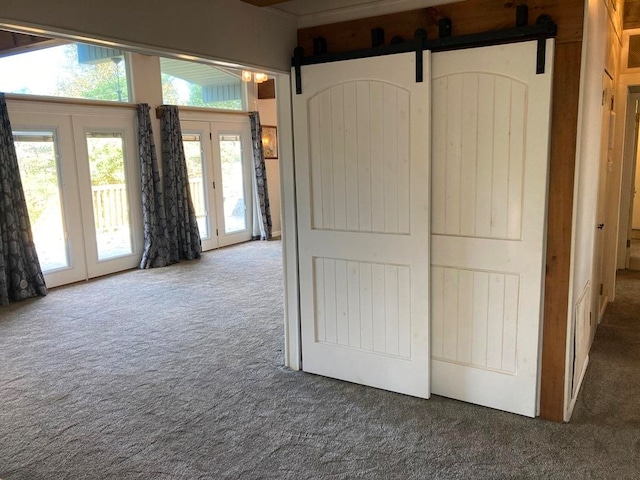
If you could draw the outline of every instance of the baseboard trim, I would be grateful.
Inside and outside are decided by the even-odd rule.
[[[603,318],[606,311],[607,305],[608,307],[609,300],[608,296],[605,296],[602,303],[602,306],[598,315],[598,322],[596,323],[600,324]]]

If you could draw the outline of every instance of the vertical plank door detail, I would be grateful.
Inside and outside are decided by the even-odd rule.
[[[409,234],[410,171],[409,152],[409,93],[406,89],[382,82],[362,80],[340,84],[318,93],[309,99],[309,138],[311,173],[312,207],[312,224],[314,229],[359,232],[375,232],[393,234]]]
[[[553,40],[547,40],[547,68],[544,74],[536,74],[537,41],[437,53],[432,58],[433,133],[432,146],[432,218],[431,253],[432,391],[436,394],[532,417],[537,415],[544,269],[544,256],[549,150]]]
[[[444,75],[433,80],[433,181],[432,234],[520,240],[521,236],[524,166],[524,147],[526,122],[527,86],[520,81],[500,75],[473,72]]]
[[[302,365],[304,371],[423,398],[430,396],[429,287],[430,269],[430,84],[427,72],[425,82],[415,83],[415,52],[301,67],[302,94],[293,96],[297,203]],[[424,67],[430,72],[430,52],[424,52]]]
[[[339,346],[407,358],[411,358],[411,325],[408,321],[410,308],[411,272],[408,266],[386,265],[327,258],[314,258],[314,264],[316,320],[316,341]]]
[[[519,275],[439,267],[432,267],[432,357],[439,360],[456,362],[465,365],[508,373],[516,373],[516,349],[520,280]]]

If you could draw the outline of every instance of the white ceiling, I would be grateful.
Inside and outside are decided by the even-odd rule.
[[[460,0],[291,0],[269,7],[275,10],[298,17],[298,27],[303,28],[326,24],[400,12],[455,2]]]
[[[237,83],[240,78],[240,72],[204,64],[168,58],[160,57],[161,68],[162,72],[182,79],[189,82],[205,86],[210,85],[227,85]]]

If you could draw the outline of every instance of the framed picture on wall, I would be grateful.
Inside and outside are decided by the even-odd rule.
[[[265,159],[278,159],[277,127],[276,126],[262,126],[262,142],[264,154]]]

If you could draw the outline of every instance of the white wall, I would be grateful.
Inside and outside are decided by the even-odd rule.
[[[5,26],[36,27],[45,31],[111,42],[152,52],[166,52],[191,55],[205,59],[217,60],[274,70],[288,72],[293,49],[296,45],[297,25],[296,18],[267,9],[255,7],[237,0],[189,0],[181,2],[170,0],[112,0],[108,1],[88,0],[3,0],[0,12],[0,23]]]
[[[280,163],[279,159],[266,159],[267,186],[268,188],[272,221],[272,231],[274,236],[281,236],[281,204],[280,181]],[[277,110],[276,99],[263,99],[257,101],[262,125],[277,126]]]
[[[603,0],[585,0],[586,11],[583,44],[579,114],[574,193],[574,214],[571,283],[569,302],[567,354],[567,371],[571,366],[572,362],[573,324],[575,306],[593,275],[594,243],[595,237],[599,179],[599,168],[601,144],[602,80],[607,42],[608,13]],[[565,421],[569,419],[572,407],[570,390],[567,384],[565,399],[566,403]],[[565,376],[568,384],[573,373],[568,370]],[[591,298],[599,298],[592,293]],[[575,367],[582,368],[582,364]],[[595,319],[596,313],[592,311]]]
[[[154,108],[163,103],[161,78],[161,70],[159,57],[134,53],[129,54],[129,61],[128,72],[130,76],[130,85],[132,92],[132,97],[136,103],[149,103],[151,110],[151,120],[155,145],[158,151],[158,161],[161,145],[160,122],[156,117]],[[161,169],[161,162],[159,162],[159,168]]]

